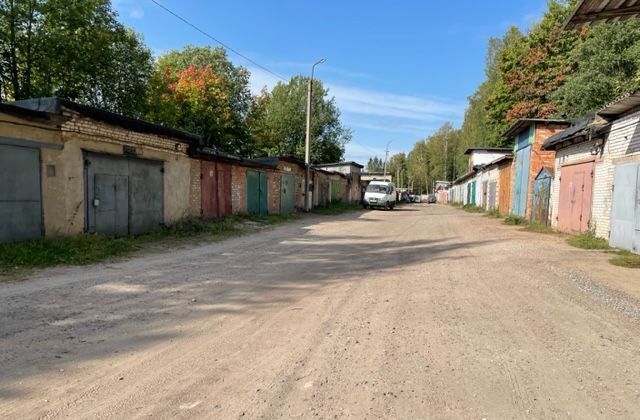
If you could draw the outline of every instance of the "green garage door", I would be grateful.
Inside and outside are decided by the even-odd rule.
[[[295,179],[293,175],[281,175],[281,214],[290,214],[294,212],[295,208]]]
[[[42,236],[42,214],[41,191],[40,158],[39,149],[7,145],[0,145],[0,242],[24,240],[36,238]]]
[[[268,215],[268,189],[267,174],[263,172],[247,170],[246,174],[247,184],[247,211],[249,214]]]

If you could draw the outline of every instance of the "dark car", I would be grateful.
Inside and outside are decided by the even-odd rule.
[[[433,204],[437,203],[437,198],[435,194],[429,194],[427,197],[427,203],[429,204]]]

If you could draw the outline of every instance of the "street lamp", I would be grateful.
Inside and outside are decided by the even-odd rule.
[[[309,211],[311,207],[309,190],[310,184],[310,153],[311,131],[312,109],[312,93],[314,72],[317,65],[325,63],[326,60],[324,58],[313,64],[311,72],[311,77],[308,82],[307,114],[306,129],[305,152],[305,163],[306,167],[305,186],[305,211]]]

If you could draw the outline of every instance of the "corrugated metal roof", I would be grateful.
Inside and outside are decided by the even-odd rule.
[[[640,16],[640,3],[636,0],[582,0],[564,25],[565,29],[576,29],[584,25],[592,24],[602,22],[624,20]]]
[[[618,98],[612,102],[601,109],[597,114],[605,118],[609,119],[617,117],[637,107],[640,107],[640,89],[636,90]]]
[[[558,124],[565,124],[569,125],[571,123],[569,121],[562,119],[540,119],[533,118],[529,119],[520,119],[515,122],[503,135],[503,137],[510,138],[515,136],[531,125],[533,123]]]
[[[571,141],[573,145],[588,138],[592,135],[600,133],[608,124],[604,120],[593,115],[591,115],[578,121],[564,131],[559,132],[548,138],[542,146],[542,150],[550,150],[555,148],[563,143]]]

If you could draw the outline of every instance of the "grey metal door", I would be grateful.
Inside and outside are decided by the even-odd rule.
[[[164,186],[162,172],[163,164],[159,162],[137,159],[129,159],[129,233],[134,234],[138,234],[152,231],[159,228],[163,221],[163,208]]]
[[[128,232],[128,187],[129,181],[126,175],[99,174],[94,175],[94,192],[92,204],[95,218],[94,231],[111,235],[126,235]]]
[[[163,221],[163,204],[164,190],[163,185],[162,162],[92,153],[85,153],[86,200],[87,232],[114,235],[137,234],[151,231],[159,227]]]
[[[0,242],[16,241],[36,238],[42,236],[42,213],[41,190],[40,157],[39,149],[5,145],[0,145]]]
[[[631,250],[635,252],[640,252],[640,163],[635,162],[633,163],[616,165],[614,176],[614,187],[611,217],[611,225],[610,246]]]

